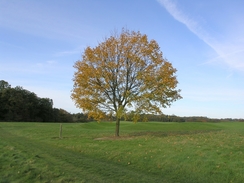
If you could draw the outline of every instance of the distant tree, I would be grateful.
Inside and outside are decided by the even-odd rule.
[[[70,113],[63,109],[60,109],[60,121],[63,122],[72,122],[73,121],[72,116]]]
[[[73,122],[73,118],[72,114],[71,114],[65,110],[64,109],[60,109],[54,108],[53,111],[53,121],[56,122]]]
[[[88,116],[86,114],[80,113],[75,113],[77,114],[72,114],[73,120],[73,122],[88,122],[89,120],[88,121]]]
[[[147,35],[144,35],[139,32],[130,31],[122,29],[121,35],[115,34],[106,39],[94,48],[88,47],[85,50],[81,61],[77,61],[74,66],[76,70],[74,77],[74,86],[71,96],[77,106],[82,109],[95,119],[100,120],[105,116],[112,113],[116,118],[116,126],[115,135],[119,137],[119,131],[120,121],[126,110],[128,111],[131,109],[135,110],[136,114],[145,113],[161,113],[161,108],[169,106],[173,102],[181,98],[179,92],[176,88],[178,82],[175,75],[176,70],[171,63],[164,59],[158,44],[155,40],[148,40]]]
[[[12,87],[8,84],[8,82],[2,80],[0,83],[0,121],[39,121],[43,122],[44,121],[52,121],[53,117],[53,108],[52,110],[53,103],[51,99],[47,98],[40,98],[34,93],[22,88],[22,87],[18,86],[14,88],[10,88]]]
[[[61,122],[60,115],[60,110],[57,108],[53,108],[53,122]]]
[[[53,117],[53,103],[52,99],[46,98],[38,98],[38,106],[37,104],[38,113],[37,115],[39,119],[39,121],[45,122],[49,122],[52,121]]]
[[[36,111],[37,97],[35,94],[18,86],[14,88],[8,87],[0,91],[0,99],[1,103],[0,112],[0,120],[11,121],[33,121],[34,116],[36,115]]]
[[[9,88],[11,88],[11,84],[10,86],[9,83],[3,80],[0,80],[0,121],[3,120],[4,120],[6,112],[6,106],[7,108],[6,103],[6,97],[4,97],[4,93],[6,93],[3,91]]]
[[[0,91],[3,91],[4,89],[11,88],[11,85],[7,82],[3,80],[0,80]]]

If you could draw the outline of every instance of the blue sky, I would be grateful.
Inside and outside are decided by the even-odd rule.
[[[182,90],[183,99],[173,103],[171,107],[163,110],[164,114],[173,114],[181,116],[205,116],[215,118],[244,118],[244,0],[238,0],[193,0],[116,0],[11,0],[0,0],[0,79],[7,81],[14,87],[19,86],[36,93],[40,97],[47,97],[53,99],[55,107],[64,109],[73,114],[82,110],[76,108],[70,96],[73,85],[74,63],[79,60],[85,47],[90,46],[94,47],[107,36],[108,37],[115,29],[119,30],[123,27],[143,33],[148,35],[149,39],[156,39],[164,55],[173,65],[177,70],[177,76],[179,83],[178,88]]]

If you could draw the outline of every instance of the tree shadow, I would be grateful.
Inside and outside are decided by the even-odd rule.
[[[222,131],[217,129],[218,130],[199,130],[183,131],[148,131],[134,132],[129,134],[129,136],[134,137],[146,136],[159,137],[177,136],[186,135],[203,134],[211,133],[213,132],[217,132]]]

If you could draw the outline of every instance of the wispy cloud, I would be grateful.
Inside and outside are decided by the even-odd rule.
[[[35,63],[32,67],[38,69],[46,69],[51,67],[52,69],[53,65],[54,65],[58,63],[56,60],[47,60],[47,61]]]
[[[40,1],[14,1],[14,3],[9,1],[0,1],[0,27],[2,27],[29,34],[31,35],[44,37],[52,39],[57,39],[73,41],[85,39],[89,34],[92,30],[88,25],[84,23],[79,19],[74,19],[70,13],[64,12],[60,4],[55,3],[55,9],[53,6],[53,2],[47,3]]]
[[[55,60],[50,60],[46,61],[46,63],[51,65],[52,64],[56,64],[58,62]]]
[[[34,62],[26,60],[24,60],[20,62],[10,62],[12,61],[0,63],[0,71],[2,75],[7,74],[5,75],[10,75],[21,74],[19,75],[28,74],[44,74],[48,72],[52,73],[53,71],[54,73],[53,68],[60,68],[60,66],[58,66],[58,61],[54,60],[50,60],[44,61]]]
[[[67,50],[55,53],[54,56],[57,57],[66,56],[80,54],[80,56],[83,50],[84,50],[84,46],[80,46],[71,50]]]
[[[236,27],[236,29],[233,29],[226,34],[223,33],[225,30],[219,34],[225,34],[220,38],[209,31],[198,21],[188,14],[189,12],[186,14],[177,3],[176,1],[170,0],[157,0],[173,17],[175,19],[185,25],[190,31],[196,35],[208,45],[217,53],[218,57],[211,61],[221,61],[227,64],[233,69],[244,71],[244,39],[243,41],[244,33],[244,26],[238,25],[243,21],[241,20],[240,22],[237,20],[242,18],[236,17],[236,21],[230,22],[234,24],[227,27],[232,26]]]
[[[244,90],[242,89],[234,89],[228,88],[230,89],[222,88],[218,88],[218,86],[214,87],[208,88],[202,88],[196,89],[196,88],[189,90],[188,90],[185,92],[183,92],[184,98],[190,100],[188,99],[193,100],[197,102],[212,102],[210,101],[219,102],[227,102],[225,103],[236,101],[234,102],[239,102],[244,100]],[[198,90],[197,91],[197,92],[194,91]]]

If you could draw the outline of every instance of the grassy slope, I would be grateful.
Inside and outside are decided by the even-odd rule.
[[[63,124],[63,139],[58,138],[59,128],[59,124],[29,123],[0,123],[0,182],[115,182],[243,182],[244,178],[244,154],[244,123],[140,123],[136,124],[123,122],[121,126],[121,138],[117,139],[113,139],[115,124],[111,123]]]

